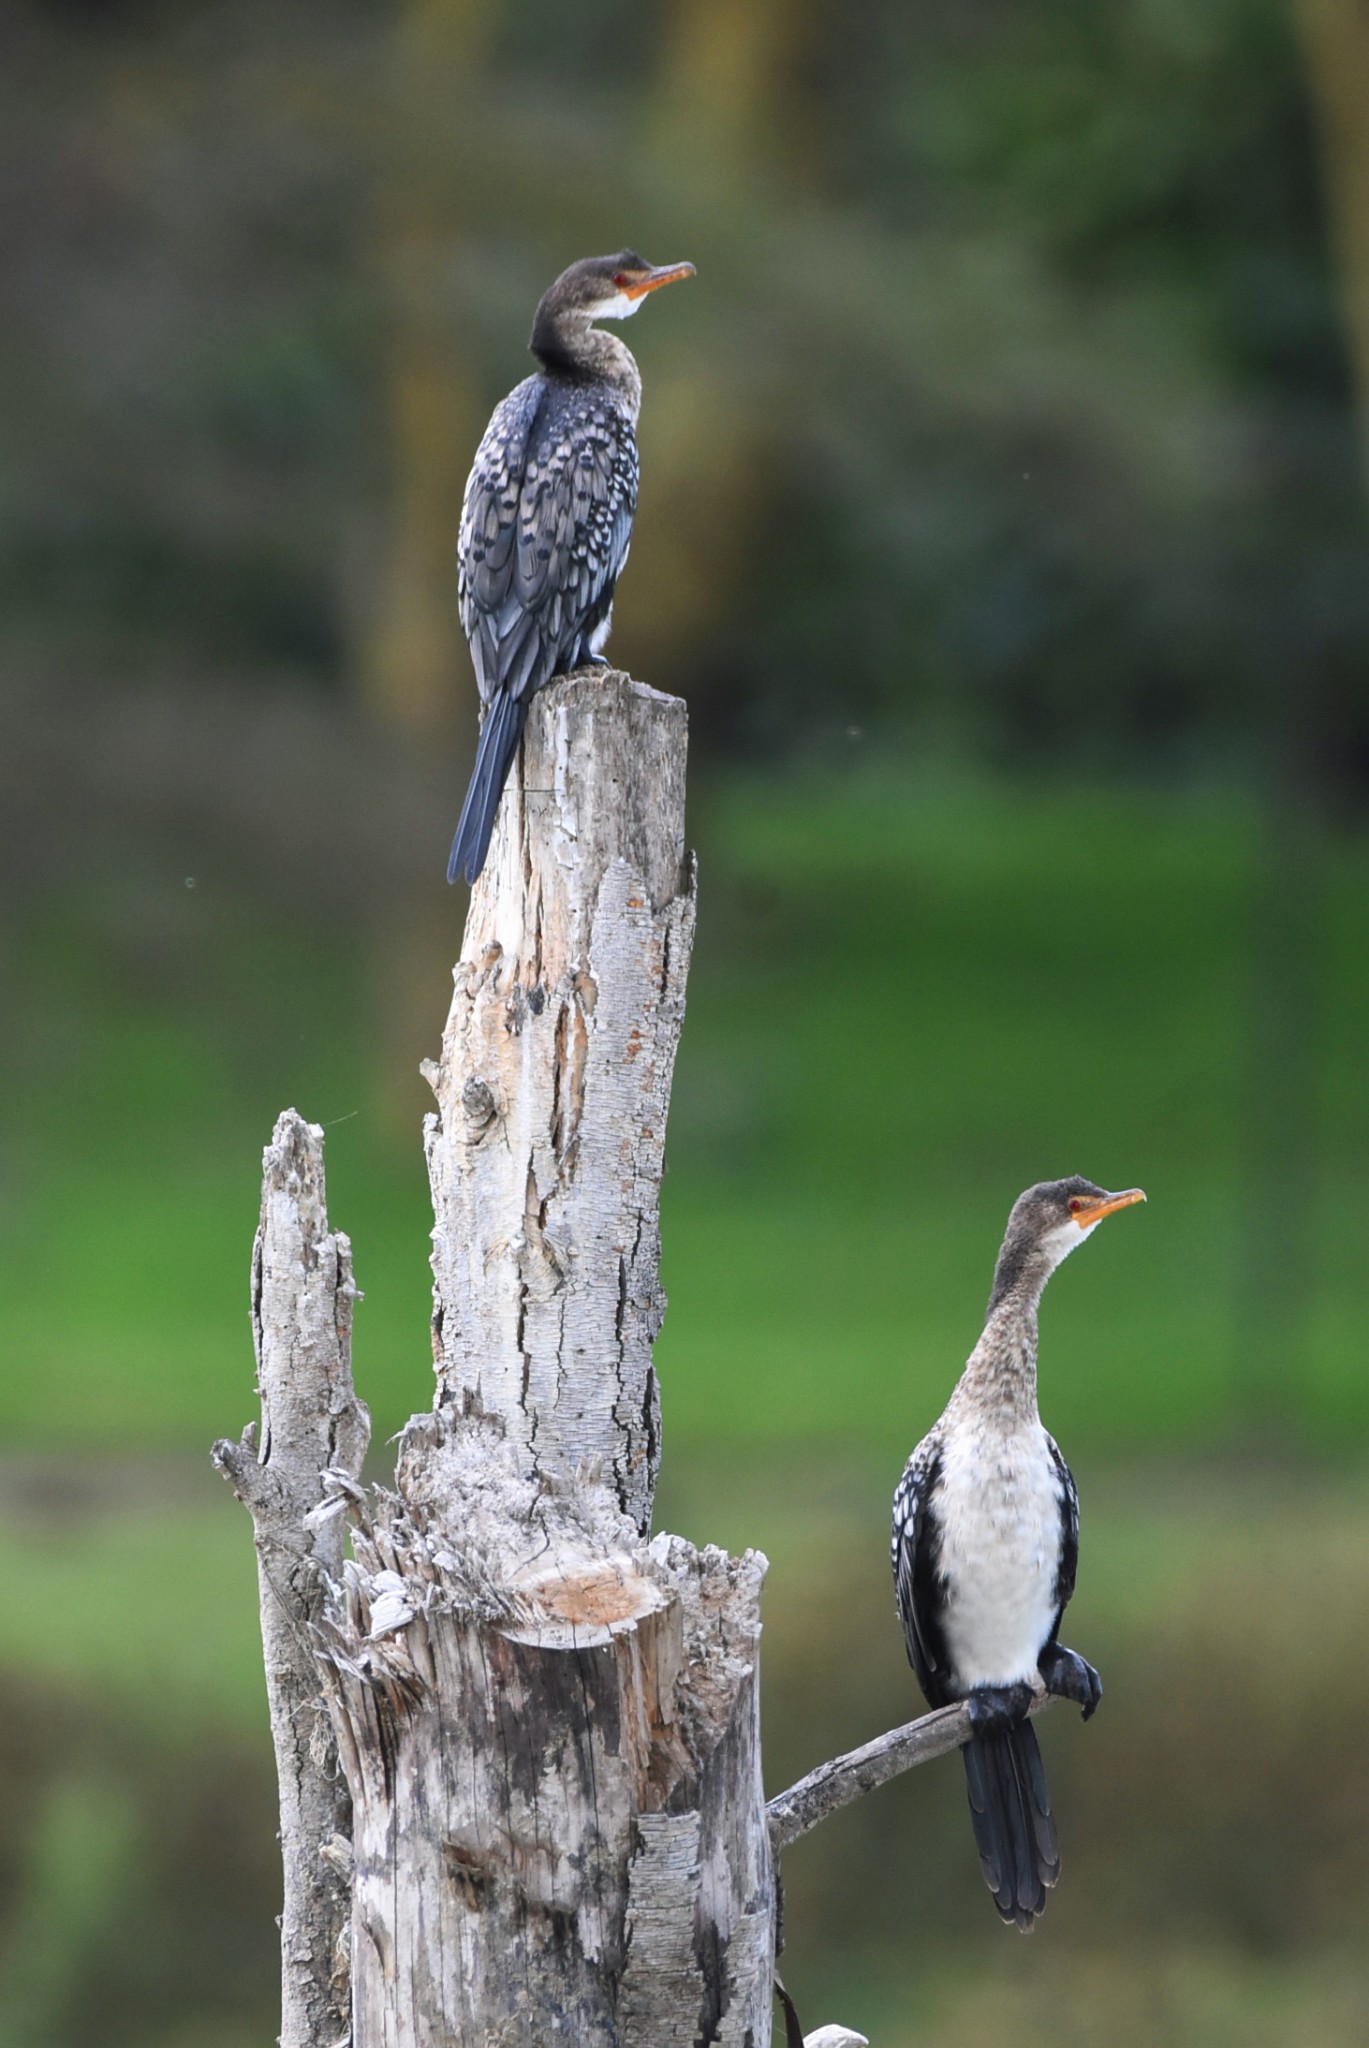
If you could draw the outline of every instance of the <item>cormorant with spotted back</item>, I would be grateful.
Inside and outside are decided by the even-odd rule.
[[[973,1732],[963,1749],[973,1826],[984,1876],[1003,1920],[1029,1932],[1059,1874],[1059,1849],[1039,1747],[1026,1711],[1039,1689],[1077,1702],[1088,1720],[1101,1700],[1101,1683],[1093,1667],[1058,1641],[1062,1615],[1074,1589],[1078,1554],[1078,1498],[1070,1470],[1039,1418],[1037,1403],[1038,1303],[1051,1272],[1106,1217],[1145,1198],[1139,1188],[1112,1194],[1077,1176],[1030,1187],[1014,1205],[999,1255],[984,1330],[939,1421],[914,1450],[894,1496],[892,1554],[897,1603],[911,1665],[931,1707],[966,1700]]]
[[[471,649],[484,714],[475,765],[451,851],[447,879],[474,882],[484,863],[507,773],[520,739],[531,694],[557,674],[603,659],[616,581],[627,559],[638,486],[636,434],[642,383],[634,358],[624,344],[592,323],[633,316],[650,292],[694,273],[690,263],[653,267],[632,250],[576,262],[557,279],[538,305],[529,347],[541,366],[498,406],[480,444],[466,488],[458,547],[460,618]]]

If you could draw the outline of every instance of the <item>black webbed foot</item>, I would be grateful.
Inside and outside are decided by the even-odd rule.
[[[975,1733],[988,1733],[1016,1725],[1025,1720],[1034,1690],[1028,1681],[996,1686],[987,1685],[974,1688],[967,1696],[966,1702],[971,1729]]]
[[[1081,1707],[1083,1720],[1087,1721],[1096,1710],[1102,1696],[1102,1684],[1096,1669],[1077,1653],[1053,1642],[1040,1654],[1039,1667],[1047,1692],[1055,1696],[1071,1700]]]

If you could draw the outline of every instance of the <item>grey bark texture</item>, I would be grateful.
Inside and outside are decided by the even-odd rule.
[[[353,1800],[353,2019],[356,2048],[439,2042],[515,2048],[660,2048],[702,2042],[761,2048],[770,2040],[773,1893],[760,1771],[757,1666],[762,1560],[647,1537],[659,1452],[659,1403],[650,1350],[662,1318],[657,1215],[667,1109],[693,926],[693,879],[684,851],[685,707],[616,673],[601,670],[558,681],[535,697],[485,870],[473,893],[441,1058],[426,1069],[439,1105],[425,1128],[433,1207],[435,1409],[405,1431],[393,1495],[334,1486],[354,1517],[354,1555],[321,1630],[328,1702]]]
[[[532,1477],[496,1422],[476,1415],[410,1425],[395,1494],[366,1502],[344,1596],[326,1632],[330,1703],[354,1800],[354,1999],[357,2048],[424,2042],[643,2048],[768,2041],[774,1909],[760,1773],[756,1661],[761,1558],[732,1559],[664,1537],[647,1547],[602,1484],[577,1479],[560,1491]]]
[[[393,1490],[360,1485],[368,1423],[350,1380],[351,1251],[326,1222],[321,1131],[286,1113],[267,1152],[252,1294],[264,1425],[214,1453],[255,1518],[285,1864],[283,2048],[770,2048],[776,1924],[773,1850],[818,1817],[802,1786],[786,1797],[799,1820],[767,1817],[760,1767],[758,1654],[764,1561],[649,1533],[661,1434],[651,1346],[663,1318],[657,1214],[665,1125],[694,921],[693,873],[684,851],[685,707],[602,669],[557,681],[535,697],[486,868],[473,894],[425,1137],[433,1199],[434,1407],[404,1430]],[[840,2028],[811,2041],[860,2041]],[[850,1758],[827,1768],[853,1784]]]
[[[694,882],[684,843],[686,707],[611,671],[585,671],[536,695],[485,869],[473,893],[440,1059],[424,1067],[439,1104],[425,1131],[435,1216],[433,1337],[439,1411],[458,1413],[474,1394],[535,1471],[557,1479],[591,1460],[639,1531],[648,1529],[660,1451],[660,1404],[650,1351],[665,1310],[659,1279],[658,1201],[668,1103],[694,925]]]
[[[292,1654],[292,1704],[280,1718],[286,1868],[317,1893],[311,2017],[297,1996],[286,2048],[544,2047],[557,2039],[589,2048],[766,2048],[770,2040],[775,1895],[760,1768],[757,1652],[763,1560],[648,1535],[661,1434],[651,1347],[663,1315],[657,1222],[665,1123],[694,923],[693,873],[684,853],[685,707],[607,670],[558,680],[535,699],[485,871],[473,894],[441,1058],[427,1069],[439,1106],[425,1127],[433,1206],[435,1406],[404,1431],[393,1491],[359,1485],[361,1442],[343,1444],[328,1419],[358,1415],[345,1363],[351,1268],[323,1216],[321,1134],[289,1115],[268,1155],[255,1299],[266,1423],[260,1457],[252,1435],[215,1453],[257,1518],[268,1664]],[[350,1894],[350,2009],[320,1932],[328,1912]],[[327,1829],[301,1825],[300,1796],[333,1800]],[[300,1483],[286,1491],[275,1469],[287,1440],[302,1456]],[[346,1788],[331,1774],[316,1707],[322,1693]],[[301,1581],[281,1581],[280,1556],[308,1561]],[[287,1939],[287,1987],[306,1950]],[[343,1563],[340,1532],[351,1522],[354,1555]]]
[[[355,1479],[369,1440],[369,1415],[354,1394],[349,1364],[354,1290],[350,1242],[328,1228],[321,1132],[290,1110],[280,1117],[264,1155],[261,1217],[253,1252],[251,1309],[262,1423],[249,1425],[240,1441],[216,1444],[213,1459],[252,1513],[255,1534],[268,1701],[278,1775],[283,1863],[281,2048],[328,2048],[349,2038],[348,1930],[351,1904],[344,1849],[350,1832],[350,1800],[337,1761],[310,1630],[322,1614],[326,1587],[341,1577],[343,1529],[335,1516],[311,1519],[325,1497],[325,1471]]]
[[[962,1703],[932,1711],[818,1767],[769,1802],[767,1809],[772,1852],[777,1860],[782,1851],[830,1815],[911,1768],[963,1746],[971,1734],[967,1707]],[[1028,1710],[1033,1716],[1053,1705],[1054,1696],[1038,1691]]]

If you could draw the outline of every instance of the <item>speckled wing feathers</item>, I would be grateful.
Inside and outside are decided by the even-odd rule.
[[[948,1659],[941,1622],[946,1590],[936,1555],[928,1508],[941,1471],[941,1445],[935,1430],[916,1447],[901,1478],[894,1499],[891,1555],[897,1603],[910,1662],[928,1703],[937,1707],[948,1701]]]
[[[1061,1549],[1055,1587],[1056,1614],[1052,1640],[1058,1631],[1063,1613],[1074,1591],[1078,1564],[1079,1508],[1077,1489],[1070,1470],[1053,1438],[1047,1433],[1047,1446],[1060,1481],[1061,1495]]]
[[[520,498],[528,438],[540,411],[545,389],[544,379],[534,376],[525,380],[497,406],[477,451],[466,488],[458,544],[458,604],[462,625],[470,643],[481,699],[488,704],[500,682],[500,648],[510,639],[520,608],[511,590]]]
[[[463,627],[471,644],[481,697],[487,704],[502,689],[521,698],[573,663],[610,610],[615,582],[626,558],[637,494],[638,462],[632,420],[611,389],[534,374],[498,406],[475,457],[463,510],[459,548],[459,605]]]

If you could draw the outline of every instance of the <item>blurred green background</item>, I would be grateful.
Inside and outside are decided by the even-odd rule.
[[[914,1711],[884,1554],[891,1487],[973,1343],[1007,1206],[1030,1180],[1070,1172],[1148,1189],[1046,1299],[1042,1402],[1084,1496],[1084,1564],[1068,1635],[1103,1668],[1105,1711],[1043,1724],[1066,1860],[1062,1887],[1029,1945],[999,1928],[977,1873],[956,1765],[925,1768],[826,1826],[786,1857],[786,1977],[809,2027],[840,2018],[885,2048],[986,2043],[1360,2044],[1368,2031],[1369,1376],[1365,1370],[1369,995],[1369,30],[1361,0],[580,0],[308,1],[15,0],[0,26],[0,989],[0,1555],[0,2048],[247,2048],[275,2036],[275,1817],[247,1521],[207,1468],[207,1445],[252,1412],[246,1278],[261,1145],[287,1103],[327,1126],[331,1211],[357,1247],[356,1375],[383,1439],[430,1398],[420,1058],[436,1049],[465,903],[441,878],[474,738],[473,684],[455,618],[452,548],[465,472],[489,408],[519,376],[534,301],[567,260],[627,243],[700,272],[630,330],[646,378],[639,525],[612,641],[619,662],[690,701],[701,914],[665,1183],[664,1526],[769,1553],[764,1712],[771,1788]]]

